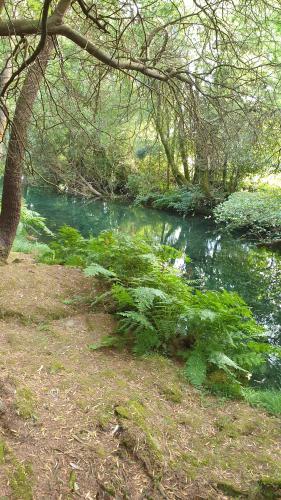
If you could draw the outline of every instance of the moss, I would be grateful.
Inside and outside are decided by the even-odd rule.
[[[131,420],[137,424],[142,424],[146,415],[146,411],[144,405],[140,401],[135,399],[132,399],[127,402],[126,406],[116,406],[115,408],[116,414],[122,418],[123,418]]]
[[[15,403],[17,412],[19,416],[25,419],[29,419],[30,418],[35,417],[36,400],[35,399],[31,390],[27,387],[23,387],[17,390],[16,399]]]
[[[181,389],[174,384],[170,384],[170,385],[161,386],[160,391],[161,394],[163,394],[166,400],[176,403],[181,403],[182,401],[182,397],[183,397]]]
[[[33,475],[32,466],[29,464],[23,464],[17,463],[11,475],[10,480],[10,485],[12,493],[12,498],[19,500],[32,500],[33,498],[32,490],[33,486]]]
[[[116,496],[116,491],[113,485],[108,484],[107,486],[107,484],[103,484],[102,487],[103,489],[109,496],[114,497]]]
[[[98,425],[102,430],[106,430],[110,424],[113,418],[113,405],[109,404],[110,405],[106,405],[101,409],[99,411],[96,415],[96,421]]]
[[[108,453],[104,447],[100,445],[101,446],[96,446],[95,448],[95,452],[98,457],[102,459],[105,459],[108,455]]]
[[[130,411],[127,407],[123,406],[117,406],[115,409],[116,412],[119,417],[123,418],[130,419],[130,415],[131,415]]]
[[[163,455],[155,436],[156,430],[151,428],[147,422],[147,411],[143,403],[135,398],[128,401],[126,405],[120,405],[115,407],[116,414],[121,418],[132,422],[133,424],[129,431],[123,435],[123,444],[127,447],[133,450],[139,439],[139,429],[143,434],[144,446],[147,452],[142,453],[140,452],[142,460],[146,463],[152,461],[159,464],[163,459]],[[134,432],[134,427],[137,427],[138,430]]]
[[[281,497],[281,479],[277,479],[268,477],[267,477],[260,479],[258,482],[258,488],[260,493],[264,499],[280,499]]]
[[[223,481],[225,482],[220,482],[217,484],[217,488],[226,495],[231,498],[238,498],[242,499],[244,498],[248,498],[248,493],[239,489],[234,485],[229,482]]]
[[[222,432],[229,437],[235,438],[241,435],[250,435],[254,433],[259,427],[258,422],[252,419],[245,417],[238,420],[234,420],[227,416],[222,416],[216,419],[215,424],[218,430]]]

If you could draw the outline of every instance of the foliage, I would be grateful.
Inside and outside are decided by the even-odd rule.
[[[229,2],[222,0],[213,10],[212,2],[197,8],[190,2],[169,2],[161,0],[152,3],[140,1],[136,18],[134,2],[124,2],[116,12],[116,1],[97,2],[96,9],[101,25],[93,22],[92,16],[81,16],[80,7],[69,6],[67,22],[97,42],[96,58],[101,50],[114,55],[116,62],[108,66],[110,59],[97,60],[86,53],[89,45],[85,42],[86,50],[77,58],[69,41],[61,37],[59,54],[55,52],[48,65],[45,82],[35,106],[28,144],[26,157],[27,175],[32,183],[34,172],[38,173],[37,181],[43,179],[65,191],[87,196],[143,196],[158,208],[169,208],[185,214],[209,204],[209,195],[215,192],[230,193],[250,174],[262,172],[279,166],[280,118],[280,82],[276,69],[280,63],[278,9],[277,0],[271,5],[267,2],[260,2],[252,7],[253,2]],[[36,25],[42,4],[36,0],[25,2],[17,1],[17,19],[30,20]],[[2,69],[11,59],[11,39],[3,40],[0,56]],[[120,62],[126,62],[141,72],[131,74],[131,70],[114,71]],[[12,115],[21,85],[16,85],[10,97]],[[26,47],[22,46],[15,56],[19,65],[25,60]],[[15,13],[10,4],[3,14],[12,20]],[[159,79],[146,79],[155,72]],[[36,42],[30,39],[30,49]],[[174,191],[184,185],[183,191]],[[191,23],[184,22],[187,15]]]
[[[145,194],[136,197],[135,204],[149,206],[160,209],[171,210],[183,215],[186,215],[195,211],[199,211],[208,208],[209,203],[201,189],[197,187],[192,187],[188,189],[186,188],[177,189],[172,191],[168,191],[164,193],[149,192]]]
[[[23,202],[21,210],[21,215],[20,224],[18,230],[19,233],[31,234],[35,234],[40,235],[44,234],[48,236],[53,236],[53,234],[47,226],[45,222],[46,219],[39,214],[31,209],[27,208],[26,204]]]
[[[17,234],[13,244],[13,251],[17,252],[28,253],[33,253],[37,255],[45,253],[49,251],[47,244],[37,241],[37,237],[44,235],[50,237],[54,235],[47,226],[45,222],[45,218],[35,211],[28,209],[25,203],[23,201],[21,212],[21,216],[20,223],[18,227]]]
[[[173,261],[182,256],[181,252],[169,247],[150,243],[136,236],[132,237],[116,232],[103,232],[97,237],[90,237],[87,241],[75,229],[64,226],[51,246],[53,253],[45,255],[43,261],[71,265],[75,262],[84,267],[86,276],[100,277],[107,284],[107,290],[99,299],[103,301],[111,300],[111,310],[114,310],[119,320],[116,337],[103,340],[100,345],[129,345],[135,354],[142,355],[153,352],[158,352],[170,356],[180,356],[185,362],[184,374],[195,386],[205,384],[218,389],[220,384],[229,387],[229,393],[242,396],[242,386],[247,383],[252,371],[262,365],[269,353],[279,354],[278,349],[270,346],[266,341],[259,342],[265,335],[263,329],[257,325],[248,307],[236,293],[207,291],[203,292],[192,289],[190,285],[173,266]]]
[[[243,396],[251,405],[266,409],[270,413],[277,415],[281,415],[281,392],[276,390],[257,390],[250,388],[243,388]]]
[[[238,192],[234,193],[224,202],[215,208],[214,212],[215,218],[217,222],[226,224],[228,229],[233,230],[246,230],[256,237],[264,237],[271,234],[276,237],[281,234],[281,188],[268,188],[255,192]]]
[[[49,252],[49,248],[47,244],[42,243],[35,241],[29,241],[26,236],[22,235],[17,235],[14,241],[12,249],[15,252],[19,252],[29,254],[33,254],[37,256],[41,255],[42,254],[46,254],[46,252]]]

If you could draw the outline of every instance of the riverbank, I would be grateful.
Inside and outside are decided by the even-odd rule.
[[[90,351],[87,347],[113,331],[115,325],[111,316],[101,311],[94,314],[88,310],[83,300],[92,290],[92,280],[83,276],[78,269],[36,264],[31,256],[13,254],[9,265],[1,268],[0,326],[1,336],[1,426],[0,457],[2,464],[0,478],[0,488],[2,496],[19,499],[64,498],[133,498],[206,498],[221,499],[236,496],[253,498],[280,498],[280,420],[242,402],[225,401],[203,394],[183,381],[176,365],[161,357],[135,358],[126,352],[106,351]],[[73,297],[81,297],[77,305],[73,304]]]

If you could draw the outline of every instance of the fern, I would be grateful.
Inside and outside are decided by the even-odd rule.
[[[236,370],[240,370],[245,372],[247,370],[245,370],[229,357],[225,354],[221,352],[215,351],[213,351],[210,356],[209,358],[209,362],[215,365],[219,368],[226,371],[229,371],[229,368],[233,368]]]
[[[189,357],[187,361],[184,369],[184,373],[189,381],[196,386],[201,386],[205,382],[207,373],[207,366],[206,362],[204,358],[200,352],[194,351]]]
[[[117,343],[128,344],[135,354],[142,355],[152,352],[158,352],[165,355],[172,355],[179,350],[186,361],[184,372],[188,380],[196,386],[204,385],[220,393],[242,397],[241,387],[247,383],[252,372],[257,370],[271,354],[278,355],[279,349],[268,344],[263,330],[255,321],[250,310],[242,299],[236,293],[194,290],[182,277],[180,271],[173,267],[173,261],[182,255],[179,251],[169,247],[151,243],[141,238],[108,231],[86,240],[74,229],[63,227],[52,244],[53,262],[74,263],[85,268],[85,275],[97,277],[106,283],[107,290],[94,300],[93,305],[101,301],[115,311],[118,321],[116,335]],[[107,347],[106,340],[91,348]]]
[[[47,220],[37,212],[29,209],[23,201],[21,209],[21,215],[19,228],[18,232],[30,233],[34,233],[38,235],[44,234],[49,236],[53,236],[52,232],[47,226],[45,222]]]
[[[123,330],[122,329],[128,330],[136,328],[137,331],[142,329],[153,331],[154,329],[153,325],[150,322],[147,318],[146,315],[136,311],[129,311],[125,312],[121,312],[118,314],[124,318],[120,322],[119,332]]]
[[[152,307],[156,299],[167,302],[168,298],[167,294],[161,290],[153,288],[145,287],[139,287],[132,290],[132,295],[136,304],[136,306],[140,311],[144,311]]]
[[[117,337],[107,335],[107,336],[102,337],[99,341],[93,344],[88,345],[88,348],[91,350],[97,350],[101,348],[108,347],[114,347],[118,345],[118,338],[115,338]]]
[[[132,297],[128,290],[128,289],[123,286],[118,284],[114,284],[111,290],[111,294],[114,300],[116,301],[118,310],[122,310],[124,308],[130,307],[134,305],[134,302]]]
[[[91,265],[85,268],[84,273],[85,275],[89,277],[92,276],[97,276],[102,277],[106,279],[112,278],[116,278],[116,274],[113,272],[96,263],[92,263]]]

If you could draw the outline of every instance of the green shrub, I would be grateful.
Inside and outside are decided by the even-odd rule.
[[[132,237],[116,232],[105,232],[96,237],[85,239],[73,228],[63,227],[52,246],[53,255],[47,254],[43,260],[65,264],[76,262],[85,268],[85,275],[101,278],[107,285],[107,291],[94,302],[109,300],[119,321],[116,336],[104,339],[92,348],[113,345],[129,345],[135,354],[141,355],[156,352],[171,356],[180,356],[185,362],[184,373],[190,382],[198,386],[203,384],[214,387],[219,392],[221,386],[228,387],[228,394],[241,395],[242,386],[247,384],[253,370],[260,366],[270,353],[279,354],[279,350],[260,340],[265,334],[261,327],[257,325],[250,310],[244,302],[236,293],[207,291],[201,292],[193,289],[190,285],[172,265],[175,258],[182,257],[182,253],[170,247],[151,244],[136,236]],[[219,380],[214,378],[214,374],[219,372],[224,377]]]
[[[154,208],[168,210],[172,210],[182,215],[186,215],[202,208],[207,207],[208,203],[204,194],[198,187],[188,189],[184,188],[165,192],[166,193],[161,193],[149,192],[145,194],[137,196],[135,202],[138,205],[150,206]]]
[[[226,224],[229,230],[239,230],[248,231],[256,237],[265,237],[272,234],[275,238],[281,238],[281,189],[268,188],[257,192],[238,192],[234,193],[225,201],[214,209],[214,213],[216,222]]]

